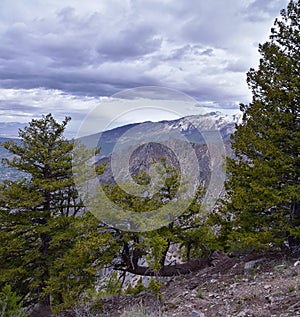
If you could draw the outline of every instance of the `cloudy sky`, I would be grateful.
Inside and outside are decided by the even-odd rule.
[[[248,102],[251,96],[245,81],[245,74],[250,67],[256,67],[259,61],[258,44],[267,40],[274,19],[287,4],[288,0],[187,0],[54,0],[0,0],[0,34],[1,38],[0,57],[0,122],[27,122],[32,118],[51,112],[59,119],[69,114],[73,119],[73,129],[88,112],[108,97],[123,90],[143,86],[167,87],[181,91],[196,99],[198,103],[214,108],[227,109],[238,108],[239,102]]]

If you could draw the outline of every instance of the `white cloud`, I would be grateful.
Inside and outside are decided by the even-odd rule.
[[[13,104],[14,97],[18,101],[16,122],[23,108],[22,116],[27,119],[32,115],[51,111],[59,116],[64,113],[73,115],[82,114],[84,110],[75,108],[79,101],[86,111],[101,96],[109,96],[124,89],[148,85],[160,85],[184,91],[203,103],[211,103],[224,108],[250,100],[250,93],[246,85],[245,72],[258,64],[257,43],[266,41],[274,19],[287,4],[288,0],[233,0],[229,2],[217,0],[207,2],[195,0],[187,1],[155,0],[151,1],[137,0],[118,1],[114,0],[91,0],[83,2],[78,0],[66,0],[62,2],[58,0],[32,1],[2,0],[0,4],[0,33],[1,39],[0,62],[0,76],[2,120],[13,120],[14,110],[7,110],[3,104]]]

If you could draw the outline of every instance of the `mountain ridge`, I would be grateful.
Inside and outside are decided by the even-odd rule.
[[[145,139],[145,130],[147,135],[146,139],[151,141],[150,135],[152,137],[152,141],[159,140],[163,141],[170,138],[170,133],[172,133],[172,137],[174,137],[176,133],[180,138],[185,138],[191,143],[201,144],[206,143],[206,141],[202,134],[204,131],[206,136],[215,132],[219,132],[223,140],[227,141],[232,133],[234,132],[236,125],[240,122],[241,116],[236,114],[232,115],[227,115],[220,112],[211,112],[203,115],[192,115],[173,120],[164,120],[157,122],[148,121],[137,123],[133,123],[80,138],[79,139],[87,148],[96,147],[101,148],[101,157],[109,156],[114,149],[114,146],[118,143],[119,149],[130,146],[133,143],[138,143],[139,140]],[[181,137],[177,134],[180,133]]]
[[[185,141],[191,143],[194,147],[198,147],[198,152],[203,152],[203,147],[200,151],[201,146],[203,146],[209,138],[210,134],[213,136],[215,131],[219,132],[225,145],[226,150],[228,155],[230,155],[230,136],[235,129],[235,125],[239,122],[241,116],[235,115],[227,115],[220,112],[212,112],[202,115],[196,115],[188,116],[173,120],[164,120],[157,122],[148,121],[129,124],[98,133],[83,137],[79,139],[87,148],[96,147],[101,148],[100,154],[97,158],[97,160],[108,158],[116,148],[116,144],[118,145],[117,150],[124,151],[132,148],[141,141],[158,143],[168,141]],[[6,167],[0,164],[0,183],[7,179],[16,180],[20,174],[19,172]],[[10,154],[0,145],[0,160],[5,157],[10,157]],[[0,137],[0,142],[12,140],[16,142],[20,140],[15,138]],[[204,131],[206,135],[206,139],[203,137]],[[1,122],[0,124],[0,133],[1,131]]]

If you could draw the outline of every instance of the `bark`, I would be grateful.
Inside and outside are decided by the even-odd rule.
[[[300,226],[300,201],[298,200],[291,204],[291,211],[292,225],[293,227],[297,227]],[[289,232],[288,235],[288,243],[290,248],[299,247],[300,243],[300,239],[299,237],[291,236]]]
[[[131,266],[126,268],[126,271],[137,275],[146,276],[162,276],[169,277],[178,275],[189,274],[189,273],[203,269],[206,267],[210,266],[210,257],[206,257],[204,258],[198,259],[194,259],[182,264],[175,264],[167,266],[163,266],[158,272],[153,270],[152,268],[144,266],[137,266],[133,267]]]
[[[50,306],[48,305],[46,305],[42,302],[40,302],[40,303],[36,305],[29,315],[29,317],[53,317],[55,316],[52,311]]]
[[[299,226],[300,224],[300,201],[298,200],[294,202],[293,202],[291,206],[291,211],[293,219],[293,225],[295,226]]]

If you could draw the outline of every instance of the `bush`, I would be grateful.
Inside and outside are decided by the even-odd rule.
[[[27,316],[23,310],[22,307],[22,303],[20,300],[19,296],[17,296],[16,292],[13,292],[11,286],[9,285],[5,285],[1,291],[0,294],[0,317],[23,317]]]
[[[133,286],[132,288],[131,283],[128,287],[126,291],[126,293],[130,295],[135,296],[139,294],[145,290],[146,290],[146,288],[143,284],[142,279],[141,277],[134,288]]]
[[[161,298],[162,297],[162,293],[161,295],[160,290],[162,286],[160,282],[158,281],[156,281],[153,279],[152,278],[149,284],[149,288],[157,297]]]

